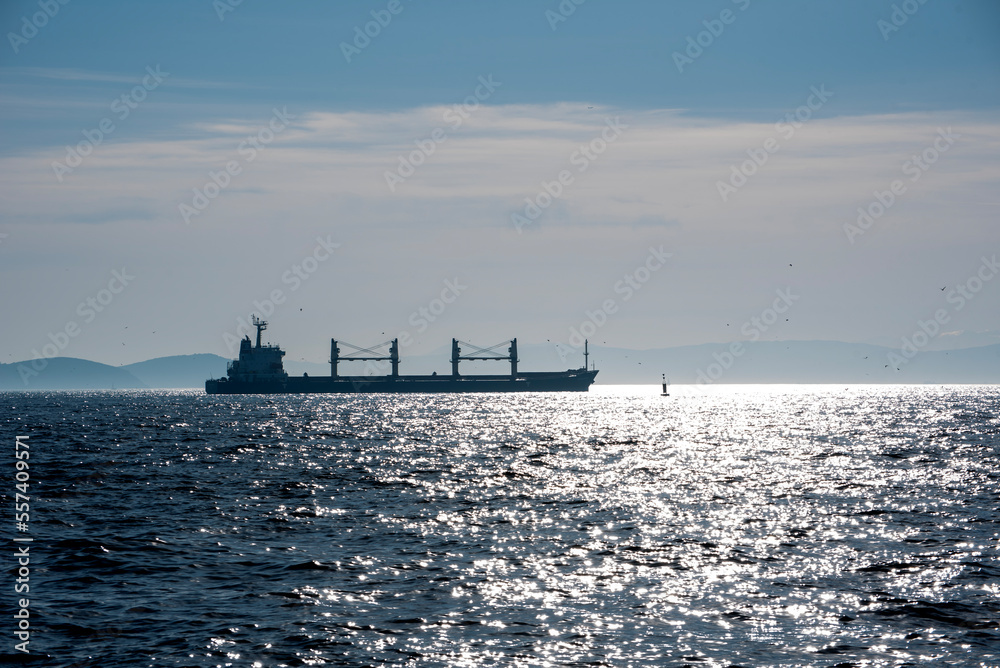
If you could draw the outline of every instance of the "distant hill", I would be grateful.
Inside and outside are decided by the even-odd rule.
[[[0,364],[0,390],[110,389],[165,388],[192,388],[203,387],[206,378],[225,376],[227,362],[225,358],[212,354],[196,354],[192,355],[163,357],[134,364],[116,367],[81,359],[60,357],[43,360],[32,360],[10,364]]]
[[[191,355],[163,357],[119,367],[129,372],[150,388],[195,388],[204,387],[205,380],[209,378],[220,378],[226,375],[228,360],[215,354],[193,354]]]
[[[673,383],[692,384],[698,382],[726,384],[737,383],[816,383],[905,384],[941,383],[1000,384],[1000,345],[944,351],[921,351],[904,364],[898,350],[872,345],[817,341],[742,343],[742,355],[731,355],[731,344],[713,344],[641,351],[597,347],[591,346],[591,359],[601,371],[597,381],[606,384],[656,384],[664,372]]]
[[[1000,384],[1000,344],[946,351],[920,351],[903,365],[896,350],[872,345],[817,341],[789,341],[785,342],[743,342],[738,355],[732,355],[733,344],[708,344],[641,351],[592,345],[590,358],[600,370],[598,384],[658,384],[664,372],[674,384],[692,384],[699,381],[723,384],[756,383],[790,383],[901,384],[945,383]],[[53,389],[203,388],[205,379],[224,377],[228,360],[212,353],[159,358],[119,367],[73,358],[57,358],[0,365],[0,390]],[[582,350],[556,344],[522,344],[519,348],[520,370],[529,371],[575,369],[583,365]],[[409,356],[402,350],[401,372],[405,374],[450,373],[448,350],[442,349],[429,354]],[[287,361],[285,367],[290,374],[328,375],[329,364]],[[509,367],[503,362],[462,363],[464,373],[506,373]],[[347,362],[340,368],[343,374],[365,374],[365,364]],[[896,362],[889,361],[894,353]]]
[[[99,389],[131,389],[148,387],[135,376],[121,367],[115,367],[82,359],[62,357],[9,364],[0,364],[0,390],[30,390]]]

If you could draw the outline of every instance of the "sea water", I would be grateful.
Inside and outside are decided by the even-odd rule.
[[[1000,511],[1000,388],[989,386],[674,386],[667,398],[657,388],[595,387],[587,394],[207,396],[201,391],[42,392],[0,394],[5,455],[5,610],[17,611],[15,546],[30,545],[30,654],[46,666],[864,666],[1000,666]],[[30,523],[15,525],[15,441],[28,436]],[[0,628],[5,658],[26,658],[15,647],[18,621],[8,614]]]

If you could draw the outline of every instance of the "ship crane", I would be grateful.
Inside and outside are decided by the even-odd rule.
[[[452,376],[458,378],[459,374],[459,362],[463,360],[468,361],[477,361],[509,360],[511,367],[511,378],[516,377],[518,360],[517,351],[517,338],[485,348],[455,339],[452,340]],[[463,355],[461,346],[467,346],[472,349],[472,355]],[[508,346],[506,354],[500,353],[497,349],[503,346]]]
[[[399,349],[398,338],[375,345],[370,348],[364,348],[341,341],[341,343],[331,338],[331,377],[338,378],[338,364],[342,361],[391,361],[391,376],[396,379],[399,375]],[[389,356],[379,354],[377,350],[389,344]],[[346,355],[341,355],[340,344],[353,350]]]

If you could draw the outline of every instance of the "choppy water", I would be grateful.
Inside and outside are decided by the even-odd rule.
[[[854,666],[1000,666],[1000,512],[1000,387],[754,387],[674,390],[668,400],[641,389],[596,388],[586,395],[497,395],[210,397],[196,391],[0,394],[7,477],[3,529],[11,555],[14,433],[30,435],[32,487],[32,651],[50,666]],[[12,619],[5,614],[0,652],[13,652]],[[5,584],[4,610],[12,610],[16,597]]]

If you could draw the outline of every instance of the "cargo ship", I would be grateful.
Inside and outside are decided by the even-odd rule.
[[[246,335],[241,342],[238,359],[229,363],[226,378],[206,380],[205,389],[207,394],[414,393],[533,392],[586,392],[594,381],[599,370],[587,368],[589,357],[588,342],[584,347],[584,368],[553,372],[519,372],[516,338],[489,348],[481,348],[452,339],[451,374],[403,375],[399,373],[400,360],[398,338],[367,349],[331,339],[330,376],[290,376],[283,369],[282,357],[286,354],[278,345],[261,344],[261,334],[268,322],[255,317],[253,323],[257,330],[255,343]],[[510,374],[484,375],[462,375],[459,371],[459,362],[476,360],[508,361],[510,365]],[[389,374],[352,376],[339,374],[339,363],[348,361],[389,362]],[[379,355],[379,348],[388,345],[388,355]],[[352,350],[342,355],[341,345]],[[496,350],[505,346],[505,351]]]

